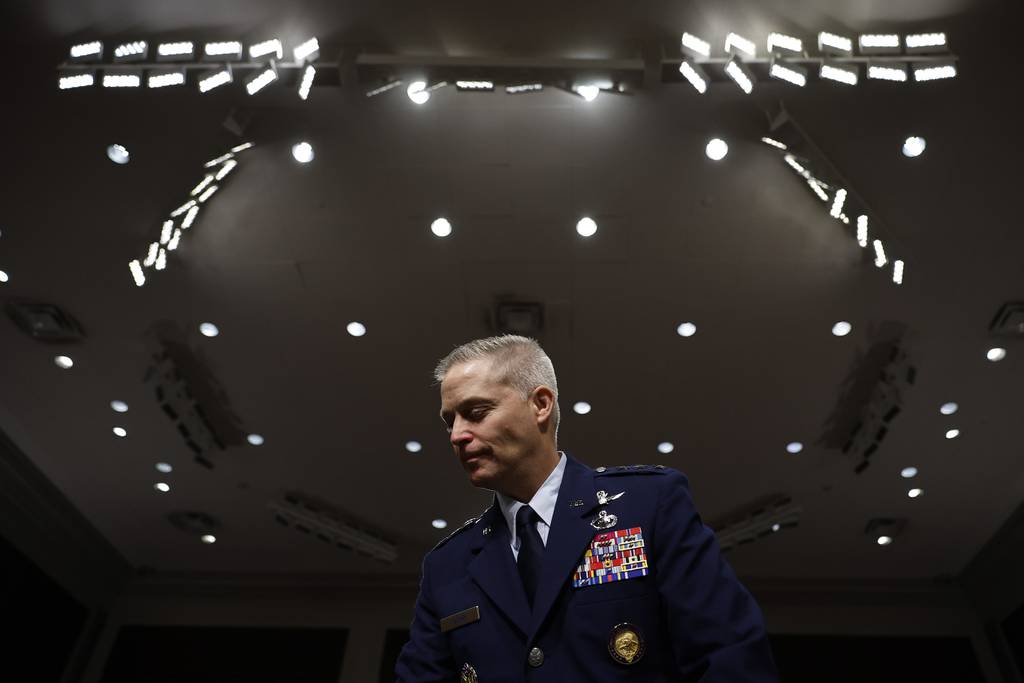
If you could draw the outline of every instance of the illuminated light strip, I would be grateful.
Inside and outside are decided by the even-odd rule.
[[[134,74],[104,74],[102,84],[106,88],[116,88],[141,87],[141,76]]]
[[[456,82],[456,87],[461,90],[480,91],[494,90],[494,83],[491,81],[471,81],[461,80]]]
[[[271,39],[254,44],[249,47],[249,54],[250,58],[255,59],[270,55],[275,55],[278,60],[283,59],[283,48],[280,39]]]
[[[901,260],[894,261],[893,274],[893,282],[898,285],[902,285],[903,281],[904,269],[904,262]]]
[[[710,58],[711,47],[709,43],[692,34],[684,33],[681,38],[681,45],[683,49],[701,57]]]
[[[868,215],[859,215],[857,221],[857,240],[860,247],[865,248],[868,246]]]
[[[192,226],[199,211],[199,206],[192,206],[188,211],[182,221],[181,228],[182,230],[186,230]]]
[[[268,67],[246,83],[246,89],[249,95],[254,95],[271,83],[277,80],[278,76],[276,71],[273,67]]]
[[[135,56],[140,56],[146,53],[148,45],[146,41],[133,41],[135,42],[126,43],[119,45],[115,48],[114,55],[115,59],[123,59]]]
[[[915,66],[913,72],[915,82],[921,82],[943,79],[953,78],[957,76],[957,71],[955,66],[951,64],[946,64],[941,66],[921,67]]]
[[[887,49],[898,49],[900,46],[900,38],[898,34],[866,34],[859,36],[859,44],[862,50],[865,48],[872,49],[882,48]]]
[[[176,229],[173,234],[167,245],[167,251],[173,251],[177,249],[181,236],[181,229]]]
[[[173,225],[173,220],[169,220],[164,222],[162,227],[161,234],[159,242],[162,245],[166,245],[170,240],[172,235]]]
[[[821,182],[814,178],[808,178],[807,180],[808,184],[821,200],[827,202],[829,198],[827,193],[822,186]]]
[[[753,87],[753,81],[751,76],[740,63],[735,58],[726,64],[725,71],[727,75],[729,75],[746,94],[751,94]]]
[[[215,72],[208,72],[207,75],[200,77],[198,84],[199,89],[201,93],[205,93],[220,86],[230,83],[234,79],[230,70],[226,68]]]
[[[850,85],[856,85],[859,79],[858,70],[856,66],[848,66],[850,67],[822,63],[819,74],[820,78]]]
[[[917,49],[939,47],[943,48],[947,46],[946,34],[941,32],[936,33],[916,34],[907,35],[905,38],[905,46],[909,49]]]
[[[142,267],[139,261],[137,259],[130,262],[129,265],[130,271],[133,277],[136,286],[140,287],[145,284],[146,280]]]
[[[211,168],[219,165],[230,159],[234,156],[233,152],[230,152],[209,161],[204,164],[204,168]]]
[[[906,82],[908,78],[906,67],[895,67],[889,66],[869,65],[867,73],[869,79],[882,80],[897,82]]]
[[[308,65],[305,70],[300,84],[298,92],[300,99],[304,100],[308,99],[315,76],[316,70],[313,65]]]
[[[809,173],[790,153],[784,156],[785,162],[793,168],[797,173],[806,178],[809,178]]]
[[[876,256],[875,265],[880,268],[885,266],[887,262],[882,241],[877,239],[873,241]]]
[[[181,56],[191,56],[194,51],[194,44],[190,41],[181,41],[183,42],[164,43],[158,45],[157,52],[158,56],[164,57]]]
[[[738,51],[750,57],[756,57],[756,47],[753,42],[735,33],[732,32],[727,35],[724,48],[726,52],[734,52]]]
[[[220,181],[230,173],[239,163],[233,159],[226,161],[223,167],[219,170],[215,176],[215,180]]]
[[[773,78],[785,81],[803,88],[806,84],[806,70],[801,68],[776,62],[773,62],[770,67],[769,75]]]
[[[852,54],[853,48],[853,42],[850,38],[826,32],[820,32],[818,35],[818,42],[819,50],[823,52],[829,52],[846,55]]]
[[[779,33],[773,32],[767,36],[767,49],[770,54],[778,48],[795,53],[802,53],[803,49],[802,40],[798,38]]]
[[[241,42],[235,41],[206,43],[204,47],[204,54],[208,56],[233,56],[240,57],[243,49]]]
[[[194,187],[190,193],[193,197],[199,194],[214,181],[214,176],[208,173],[201,182]]]
[[[520,94],[528,92],[534,92],[543,90],[543,84],[537,83],[533,83],[529,84],[523,84],[511,85],[506,87],[506,93],[511,94]]]
[[[373,97],[382,94],[395,88],[402,84],[402,80],[396,80],[379,87],[366,92],[366,97]]]
[[[788,150],[787,146],[783,143],[773,139],[769,137],[762,137],[761,141],[769,145],[782,150]]]
[[[195,200],[190,200],[173,211],[170,215],[173,219],[174,218],[184,213],[196,205]]]
[[[166,268],[166,251],[162,248],[160,248],[158,254],[155,264],[156,270],[161,271]]]
[[[847,191],[841,188],[836,192],[830,212],[830,215],[835,218],[840,218],[844,215],[842,211],[847,197]]]
[[[302,62],[311,57],[314,59],[320,48],[318,40],[314,37],[294,48],[293,54],[296,62]]]
[[[254,147],[254,143],[250,142],[246,142],[231,148],[230,152],[231,154],[238,153],[242,152]]]
[[[179,85],[184,85],[186,81],[186,77],[184,71],[178,71],[178,72],[158,74],[152,74],[148,76],[147,84],[149,88],[158,88]]]
[[[85,73],[72,76],[64,76],[59,78],[59,89],[64,90],[92,86],[95,84],[95,76],[90,73]]]
[[[700,94],[704,94],[707,90],[709,81],[707,76],[703,69],[687,60],[680,63],[679,69],[680,73]]]
[[[99,41],[92,41],[92,42],[71,46],[69,56],[74,59],[80,59],[93,56],[100,58],[102,54],[102,43]]]
[[[206,201],[219,189],[217,185],[213,185],[204,191],[198,198],[198,203],[203,203]]]
[[[158,254],[160,246],[158,242],[154,242],[150,244],[147,256],[143,263],[144,266],[151,267],[155,264]]]

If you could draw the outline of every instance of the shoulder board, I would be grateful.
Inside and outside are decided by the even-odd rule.
[[[471,518],[467,520],[458,528],[440,541],[432,548],[431,552],[440,548],[457,535],[473,526],[478,521],[483,517],[481,516]]]
[[[604,466],[595,468],[595,473],[599,475],[645,474],[663,474],[672,471],[665,466],[660,464],[656,465],[638,464],[631,465],[612,466],[606,467]]]

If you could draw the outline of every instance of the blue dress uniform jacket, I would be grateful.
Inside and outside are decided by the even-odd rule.
[[[530,610],[510,546],[510,535],[497,503],[447,538],[426,556],[409,640],[396,661],[398,683],[468,682],[491,683],[559,683],[616,681],[730,683],[776,683],[778,679],[760,608],[722,557],[713,532],[704,525],[692,501],[685,474],[665,467],[643,465],[592,469],[568,457],[545,549],[541,578]],[[647,575],[575,587],[578,568],[598,534],[640,528],[648,569]],[[629,664],[614,655],[613,632],[623,623],[638,636],[641,648]],[[603,511],[617,519],[615,525],[603,531],[590,524]],[[622,495],[600,506],[597,491]],[[441,626],[444,617],[460,615]]]

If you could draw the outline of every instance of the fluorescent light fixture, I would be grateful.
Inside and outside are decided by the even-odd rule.
[[[243,47],[241,42],[237,41],[225,41],[221,42],[206,43],[204,46],[204,59],[212,58],[218,60],[238,60],[242,58]]]
[[[156,262],[160,246],[158,242],[154,242],[150,244],[147,256],[143,263],[144,267],[152,267]]]
[[[245,151],[254,147],[254,143],[250,142],[246,142],[231,148],[230,153],[234,154],[239,152]]]
[[[895,260],[893,267],[893,282],[898,285],[902,285],[903,281],[904,273],[905,266],[903,260]]]
[[[818,35],[818,47],[820,52],[840,56],[848,56],[852,55],[853,49],[853,42],[850,38],[827,32],[820,32]]]
[[[905,64],[897,65],[891,65],[869,64],[867,68],[867,78],[875,80],[883,80],[897,82],[906,82],[908,78],[907,66]]]
[[[108,69],[104,71],[102,85],[106,88],[134,88],[141,87],[142,83],[141,70],[129,71],[116,71]]]
[[[709,43],[692,34],[684,33],[681,39],[681,47],[683,51],[693,56],[706,58],[710,58],[711,47]]]
[[[769,137],[762,137],[761,140],[762,142],[778,149],[784,150],[788,149],[784,143],[780,142]]]
[[[914,64],[913,69],[914,80],[917,82],[922,82],[943,79],[949,79],[957,76],[957,69],[955,63],[951,61],[938,64]]]
[[[601,90],[599,86],[592,84],[581,84],[579,85],[574,85],[572,89],[586,101],[591,102],[597,98]]]
[[[230,173],[238,164],[237,160],[231,159],[225,163],[215,176],[216,181],[220,181]]]
[[[859,215],[857,221],[857,240],[860,247],[865,248],[868,246],[868,215]]]
[[[162,43],[157,46],[157,61],[186,61],[193,59],[195,46],[193,42],[189,41],[179,41],[181,42]]]
[[[696,89],[698,93],[703,94],[706,92],[710,81],[705,71],[699,66],[688,59],[684,59],[680,64],[679,69],[680,74]]]
[[[753,42],[735,33],[731,32],[727,35],[725,42],[725,51],[734,55],[742,54],[752,58],[756,56],[756,47]]]
[[[172,235],[173,227],[173,220],[167,220],[162,224],[161,234],[159,242],[162,245],[166,245],[170,240]]]
[[[184,213],[196,205],[196,200],[190,200],[173,211],[172,211],[170,215],[173,219]]]
[[[225,65],[222,69],[208,71],[199,77],[198,82],[198,88],[201,93],[205,93],[218,87],[233,82],[233,77],[232,72],[229,66]]]
[[[159,88],[171,86],[178,86],[186,84],[186,74],[184,69],[153,69],[148,72],[147,77],[147,86],[150,88]]]
[[[58,84],[59,90],[65,90],[91,86],[95,85],[96,80],[94,71],[70,70],[62,70],[59,73]]]
[[[770,67],[769,73],[770,77],[788,82],[799,87],[805,87],[807,79],[807,72],[805,68],[773,60]]]
[[[767,49],[770,55],[781,50],[797,54],[802,54],[803,50],[802,40],[798,38],[779,33],[773,32],[767,36]]]
[[[317,38],[314,37],[297,46],[293,51],[294,58],[296,62],[301,63],[304,61],[314,61],[318,58],[320,47]]]
[[[825,62],[822,62],[819,73],[819,77],[823,80],[829,80],[848,85],[857,85],[859,78],[859,70],[857,66],[853,64],[849,65]]]
[[[399,80],[395,80],[365,92],[367,97],[372,97],[380,95],[393,89],[401,85],[403,81]]]
[[[316,70],[312,64],[306,66],[299,86],[298,93],[301,100],[306,100],[310,94],[311,88],[315,78]]]
[[[257,59],[272,55],[280,61],[283,57],[283,47],[281,41],[275,38],[256,43],[250,46],[248,51],[250,59]]]
[[[199,206],[196,205],[189,208],[182,221],[181,225],[181,229],[185,230],[192,226],[199,211]]]
[[[753,88],[754,78],[752,73],[738,58],[734,57],[725,66],[725,72],[746,94],[750,94]]]
[[[208,174],[191,190],[190,195],[194,197],[201,193],[204,190],[214,181],[214,177],[212,174]]]
[[[175,229],[173,234],[167,245],[167,251],[173,251],[177,249],[181,236],[181,229]]]
[[[156,259],[155,266],[155,270],[161,271],[166,268],[166,252],[164,248],[160,248]]]
[[[425,81],[415,81],[407,87],[407,95],[411,101],[418,105],[422,105],[428,101],[430,97],[430,93],[426,89],[427,85]]]
[[[146,280],[142,267],[139,261],[137,259],[130,262],[129,265],[130,271],[133,277],[136,286],[140,287],[144,285]]]
[[[948,47],[946,34],[941,32],[934,33],[912,34],[905,36],[904,43],[908,54],[912,54],[930,52],[944,52]]]
[[[525,83],[521,84],[510,85],[505,88],[507,94],[520,94],[530,92],[535,92],[543,90],[543,84],[539,83]]]
[[[480,91],[485,92],[494,90],[494,85],[493,81],[474,80],[459,80],[455,83],[457,90],[463,91]]]
[[[829,197],[821,182],[812,177],[807,179],[808,184],[809,186],[821,200],[827,202]]]
[[[219,189],[217,185],[212,185],[203,192],[198,198],[198,203],[204,203]]]
[[[859,52],[866,55],[887,54],[899,54],[901,47],[899,34],[863,34],[858,37],[858,42]]]
[[[810,175],[806,168],[799,163],[794,156],[790,154],[786,154],[784,157],[784,161],[800,175],[809,179]]]
[[[70,48],[69,55],[71,61],[79,62],[82,61],[101,61],[103,52],[103,44],[99,41],[91,41],[91,42],[75,45]]]
[[[885,266],[888,261],[887,261],[882,241],[877,239],[873,241],[876,256],[875,265],[880,268]]]
[[[113,61],[117,63],[137,61],[144,61],[148,55],[148,42],[140,40],[121,44],[115,48],[113,56]]]
[[[836,193],[830,210],[830,215],[833,217],[838,219],[843,213],[843,209],[847,196],[847,189],[840,188]]]
[[[245,86],[249,96],[254,95],[267,86],[278,79],[276,67],[271,63],[263,69],[252,74],[245,79]]]
[[[204,164],[204,168],[210,168],[218,166],[234,156],[232,152],[227,153],[209,161]]]

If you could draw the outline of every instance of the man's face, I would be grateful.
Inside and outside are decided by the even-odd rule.
[[[491,360],[484,359],[470,361],[453,366],[446,375],[441,385],[441,417],[449,431],[453,449],[474,486],[502,491],[504,483],[514,476],[525,455],[529,454],[540,442],[537,414],[531,399],[525,399],[515,390],[499,382],[492,376]]]

